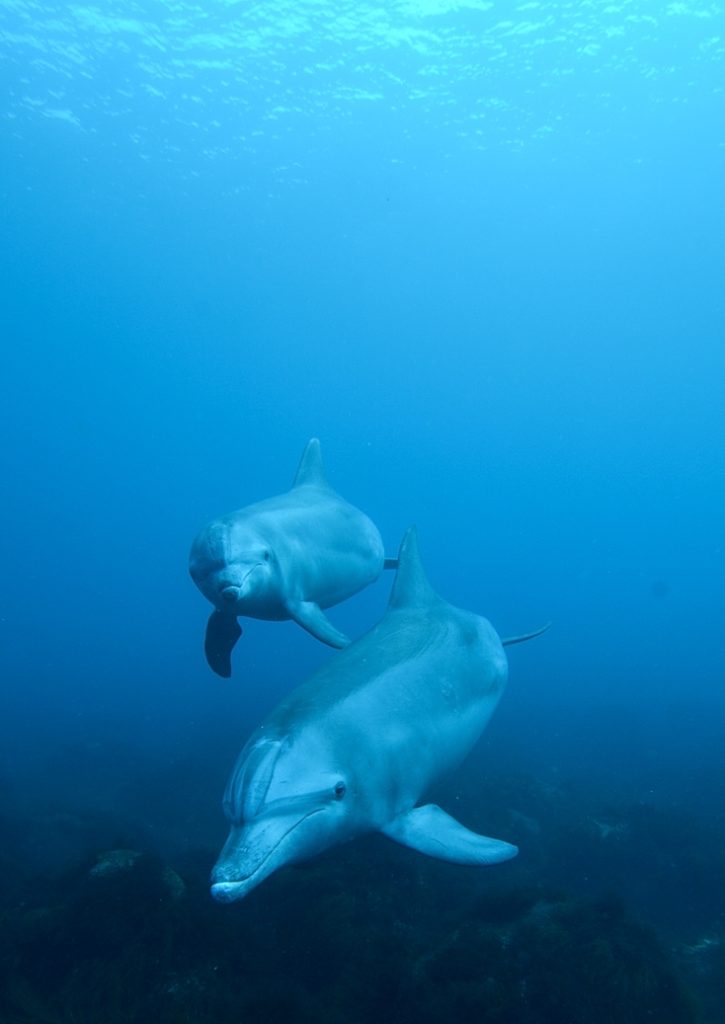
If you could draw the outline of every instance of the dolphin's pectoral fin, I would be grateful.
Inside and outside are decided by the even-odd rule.
[[[343,648],[349,645],[350,639],[334,627],[317,604],[309,601],[304,601],[289,606],[288,610],[291,616],[295,621],[319,640],[335,648]]]
[[[231,678],[231,652],[242,632],[235,616],[215,610],[209,617],[206,630],[204,648],[207,661],[212,670],[217,674],[225,678]]]
[[[414,809],[397,817],[382,830],[383,834],[404,845],[435,858],[459,864],[485,866],[508,860],[518,853],[517,847],[511,844],[474,833],[466,828],[436,805],[428,804]]]

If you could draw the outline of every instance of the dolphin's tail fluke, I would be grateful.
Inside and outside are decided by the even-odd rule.
[[[551,622],[549,622],[535,631],[529,633],[505,638],[501,642],[503,646],[508,646],[530,640],[539,636],[546,632],[551,627]]]
[[[204,646],[206,658],[209,665],[215,673],[224,678],[230,678],[232,673],[231,656],[232,651],[237,641],[242,634],[242,629],[239,625],[234,614],[225,614],[215,609],[208,619]]]

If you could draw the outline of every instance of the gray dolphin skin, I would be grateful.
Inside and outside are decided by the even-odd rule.
[[[337,844],[376,830],[404,845],[437,858],[461,864],[490,865],[515,856],[516,846],[471,832],[434,804],[417,805],[434,782],[458,765],[475,744],[497,704],[507,680],[507,661],[502,642],[488,620],[445,603],[430,587],[420,561],[415,530],[409,530],[402,543],[390,603],[381,621],[368,633],[334,656],[302,685],[288,695],[252,735],[238,759],[224,794],[224,808],[232,829],[212,874],[212,896],[223,902],[242,898],[283,865],[303,860]]]
[[[377,579],[386,563],[380,534],[369,518],[330,489],[324,473],[319,441],[313,437],[306,446],[291,490],[212,521],[196,536],[190,552],[190,575],[203,594],[215,607],[208,621],[205,639],[205,655],[212,670],[222,677],[231,677],[231,652],[242,632],[236,617],[243,616],[271,620],[292,619],[324,643],[342,649],[350,640],[333,626],[321,610],[346,599]]]

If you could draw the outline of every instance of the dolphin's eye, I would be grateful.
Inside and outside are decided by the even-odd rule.
[[[270,554],[268,550],[265,550],[263,554],[264,562],[268,562],[270,558]]]
[[[346,786],[343,781],[339,781],[334,787],[334,795],[337,800],[343,799],[346,791]]]

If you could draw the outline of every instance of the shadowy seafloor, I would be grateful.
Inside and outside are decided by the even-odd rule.
[[[164,1024],[266,1022],[477,1021],[499,1024],[625,1024],[721,1024],[725,1016],[725,910],[719,897],[725,841],[722,835],[678,809],[641,804],[607,804],[569,788],[526,777],[489,778],[474,791],[470,776],[459,776],[436,796],[473,828],[520,842],[521,856],[508,864],[483,871],[438,863],[374,835],[331,851],[309,864],[279,872],[237,905],[217,905],[208,894],[208,876],[217,848],[153,842],[144,826],[68,807],[31,814],[4,791],[0,825],[5,840],[0,855],[0,1021],[103,1024],[155,1021]]]

